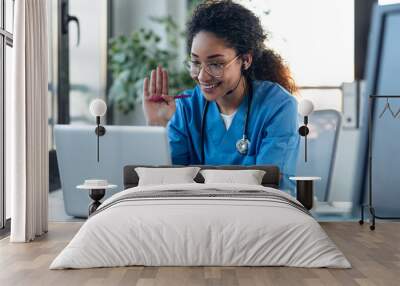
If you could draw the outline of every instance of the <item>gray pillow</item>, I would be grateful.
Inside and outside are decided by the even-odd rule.
[[[208,169],[206,170],[201,170],[200,173],[204,178],[206,183],[231,183],[242,184],[257,185],[261,185],[264,176],[266,172],[262,170],[220,170]]]
[[[196,183],[194,179],[201,168],[198,167],[190,167],[168,168],[154,168],[142,167],[138,167],[134,169],[138,175],[139,179],[138,186],[157,185],[173,184]]]

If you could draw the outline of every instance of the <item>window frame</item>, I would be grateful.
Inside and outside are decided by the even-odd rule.
[[[6,53],[7,47],[13,48],[13,34],[6,30],[6,17],[10,15],[6,15],[6,0],[1,0],[0,5],[1,12],[0,31],[0,116],[1,120],[0,125],[0,237],[8,234],[10,229],[10,219],[6,219],[6,199],[5,176],[5,131],[6,127],[5,116],[5,107],[6,81],[6,61],[7,57]],[[9,0],[12,1],[13,11],[11,16],[13,19],[14,15],[15,0]]]

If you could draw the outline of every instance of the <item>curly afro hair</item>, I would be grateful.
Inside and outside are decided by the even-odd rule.
[[[289,69],[279,55],[271,49],[266,48],[264,43],[267,39],[267,35],[262,28],[259,18],[252,12],[241,5],[228,0],[220,1],[212,0],[214,1],[206,1],[196,7],[194,11],[191,19],[187,24],[187,45],[189,54],[193,40],[197,33],[203,31],[210,32],[223,39],[227,46],[236,50],[237,54],[242,54],[251,53],[253,56],[253,61],[251,66],[243,72],[247,79],[266,80],[278,83],[290,92],[295,93],[297,89]]]

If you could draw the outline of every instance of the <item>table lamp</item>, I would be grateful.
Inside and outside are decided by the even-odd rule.
[[[105,135],[106,131],[105,127],[100,125],[100,117],[102,116],[106,113],[107,107],[106,103],[102,99],[98,98],[93,100],[90,104],[90,113],[94,116],[96,117],[96,121],[97,127],[96,126],[95,132],[97,136],[97,162],[99,162],[99,137]]]
[[[302,126],[298,129],[299,135],[305,137],[305,162],[307,162],[307,135],[309,134],[308,121],[308,116],[313,112],[314,108],[313,102],[307,99],[302,99],[299,104],[298,109],[298,113],[304,117],[304,121]]]
[[[297,200],[301,202],[308,210],[312,209],[314,204],[314,196],[313,185],[315,180],[320,180],[320,177],[290,177],[289,179],[297,182],[296,191],[296,196]],[[308,116],[313,112],[314,108],[313,102],[307,99],[302,99],[298,106],[298,113],[304,117],[303,125],[298,129],[299,135],[305,137],[305,162],[307,162],[307,135],[309,134],[308,121]]]

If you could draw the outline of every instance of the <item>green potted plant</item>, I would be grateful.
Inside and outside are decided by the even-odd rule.
[[[178,41],[180,37],[184,37],[184,33],[180,32],[171,16],[160,18],[152,18],[152,20],[164,26],[168,48],[166,49],[161,47],[161,37],[152,30],[141,29],[128,36],[121,35],[111,39],[108,52],[109,56],[109,68],[111,72],[113,80],[109,90],[109,100],[111,104],[116,106],[117,110],[125,114],[132,112],[137,105],[141,103],[142,97],[143,79],[148,76],[151,70],[156,68],[160,64],[169,71],[169,90],[171,95],[183,90],[194,86],[194,82],[182,64],[177,63],[178,55],[176,51],[178,50]]]

